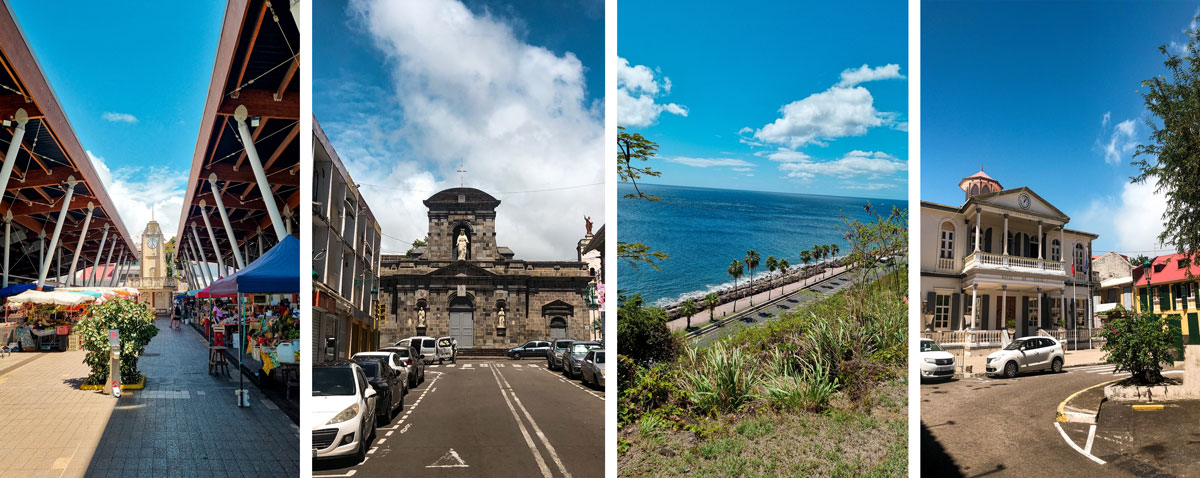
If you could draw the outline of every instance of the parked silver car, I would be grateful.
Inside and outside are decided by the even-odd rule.
[[[563,374],[569,378],[577,378],[581,373],[582,365],[582,361],[589,351],[603,348],[603,344],[596,341],[582,341],[580,342],[573,342],[566,352],[565,350],[560,361],[560,365],[563,370]]]
[[[1015,340],[1003,349],[987,356],[986,374],[1001,374],[1008,378],[1014,377],[1020,372],[1047,370],[1056,373],[1061,371],[1065,360],[1065,350],[1057,340],[1047,337],[1022,337]]]
[[[562,370],[562,356],[570,347],[574,340],[568,339],[560,339],[553,341],[552,347],[548,350],[547,355],[548,369],[553,371],[554,370]]]
[[[596,384],[594,385],[603,390],[605,382],[605,349],[593,349],[583,358],[581,369],[581,380],[584,385]]]

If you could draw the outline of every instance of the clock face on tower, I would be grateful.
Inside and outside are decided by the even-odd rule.
[[[158,245],[158,238],[156,237],[150,237],[147,242],[147,246],[151,249],[156,249]]]

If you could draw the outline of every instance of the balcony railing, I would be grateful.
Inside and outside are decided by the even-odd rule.
[[[943,271],[956,271],[956,266],[954,258],[938,258],[937,266],[938,270]]]
[[[994,269],[1003,268],[1033,272],[1056,274],[1065,274],[1065,270],[1062,262],[1050,260],[980,252],[975,252],[967,257],[964,264],[964,271],[974,268]]]
[[[999,347],[1003,345],[1003,330],[961,330],[959,331],[921,331],[921,337],[931,339],[935,342],[944,347],[970,347],[974,348]]]

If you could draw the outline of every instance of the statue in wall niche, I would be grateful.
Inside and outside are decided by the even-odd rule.
[[[457,252],[457,260],[467,260],[467,254],[469,241],[466,234],[465,235],[465,230],[461,231],[456,240]]]
[[[417,316],[418,320],[417,327],[426,327],[426,313],[424,307],[418,308]]]
[[[505,315],[505,310],[502,306],[498,311],[497,316],[498,316],[497,323],[497,328],[506,328]]]

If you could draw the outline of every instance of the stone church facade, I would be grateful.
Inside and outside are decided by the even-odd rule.
[[[509,248],[498,246],[495,232],[497,199],[482,191],[471,188],[452,188],[437,193],[424,201],[428,211],[428,237],[426,246],[417,248],[405,255],[384,255],[379,273],[379,297],[386,307],[387,317],[379,326],[382,344],[390,344],[411,336],[456,337],[460,348],[509,348],[536,339],[563,338],[587,339],[590,335],[591,325],[584,294],[592,277],[587,264],[577,261],[528,261],[517,259]]]

